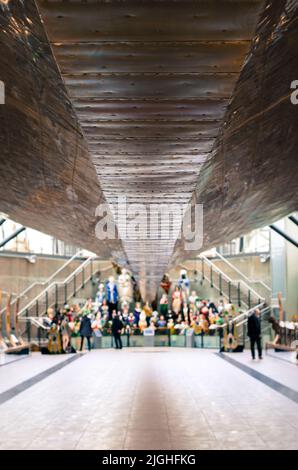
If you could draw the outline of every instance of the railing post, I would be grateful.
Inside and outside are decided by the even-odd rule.
[[[249,288],[248,293],[248,306],[250,310],[251,307],[251,292]]]
[[[127,347],[130,347],[130,332],[131,331],[127,330]]]
[[[245,350],[245,346],[246,332],[246,323],[244,323],[243,326],[243,344]]]
[[[219,273],[219,288],[221,297],[223,295],[222,290],[222,275],[223,274]]]
[[[210,269],[210,284],[211,288],[215,287],[213,285],[213,269],[211,264]]]
[[[76,274],[74,274],[73,281],[74,285],[72,286],[74,287],[73,296],[74,298],[76,295]]]
[[[228,291],[229,303],[232,303],[231,296],[231,281],[228,281]]]
[[[93,281],[93,259],[91,259],[90,262],[90,280]]]
[[[59,307],[58,306],[58,286],[59,285],[55,284],[55,308]]]
[[[240,286],[240,282],[238,282],[237,290],[238,304],[239,308],[241,305],[241,297]]]
[[[28,320],[29,314],[28,308],[27,310],[26,308],[27,326],[27,339],[29,344],[31,341],[31,323],[29,319]]]
[[[36,301],[36,317],[40,316],[39,315],[39,303],[37,299]]]
[[[171,347],[171,331],[172,330],[168,329],[168,346]]]
[[[202,281],[204,281],[205,277],[204,271],[205,267],[204,263],[204,259],[203,258],[201,259],[202,267],[201,271],[202,275]]]

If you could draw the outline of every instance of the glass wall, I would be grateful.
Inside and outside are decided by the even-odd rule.
[[[244,254],[251,254],[268,253],[269,255],[270,249],[270,227],[265,227],[263,228],[254,230],[248,234],[244,235],[218,247],[217,246],[217,251],[224,256],[230,256]]]
[[[0,252],[6,251],[18,253],[42,254],[64,256],[73,256],[80,248],[65,243],[53,237],[30,228],[26,228],[25,230],[3,246],[0,250]],[[10,236],[23,226],[9,219],[1,218],[0,233],[0,243]]]

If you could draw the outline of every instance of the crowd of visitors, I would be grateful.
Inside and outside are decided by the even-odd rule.
[[[238,344],[235,323],[230,321],[236,314],[233,304],[222,298],[217,301],[202,298],[196,290],[190,290],[190,284],[186,271],[182,270],[177,285],[172,286],[169,277],[165,275],[160,286],[160,292],[158,304],[153,306],[148,302],[131,302],[129,295],[129,280],[126,272],[120,285],[111,276],[106,283],[99,282],[98,289],[95,297],[88,299],[84,305],[65,305],[61,308],[49,309],[46,321],[48,329],[48,346],[44,352],[51,353],[63,353],[75,352],[74,343],[76,342],[76,349],[82,350],[86,339],[88,351],[92,346],[91,338],[112,335],[116,349],[122,349],[122,342],[121,335],[125,334],[130,336],[147,334],[162,335],[182,335],[189,334],[205,336],[218,335],[220,339],[219,344],[220,350],[231,351],[243,350],[243,345]],[[258,356],[262,360],[262,350],[260,316],[260,311],[257,309],[249,318],[247,326],[247,333],[250,339],[252,359],[255,359],[255,346],[257,346]],[[276,335],[275,344],[279,343],[282,334],[283,322],[278,322],[271,316],[269,322],[273,324]],[[293,339],[293,335],[288,335],[292,330],[287,328],[287,335]],[[78,341],[71,341],[76,337]]]
[[[84,306],[69,306],[65,304],[63,308],[55,309],[49,309],[48,314],[49,338],[49,352],[68,352],[72,350],[71,337],[80,337],[79,349],[83,350],[85,337],[88,349],[91,350],[91,337],[95,335],[99,336],[112,334],[117,348],[122,349],[121,333],[133,335],[141,335],[148,328],[159,334],[184,335],[186,330],[193,329],[194,335],[214,335],[219,327],[225,324],[236,313],[233,305],[221,299],[216,303],[211,300],[201,298],[195,290],[189,291],[190,284],[185,271],[181,271],[179,280],[176,286],[171,290],[168,282],[163,278],[161,285],[162,290],[157,308],[153,309],[149,302],[142,303],[138,302],[134,303],[128,302],[126,296],[124,299],[119,296],[117,283],[111,277],[106,283],[100,282],[98,286],[98,290],[94,299],[88,299]]]
[[[160,295],[159,303],[155,309],[147,302],[143,304],[141,302],[137,302],[133,305],[120,297],[118,302],[113,301],[118,297],[116,284],[113,284],[114,298],[112,303],[110,300],[110,289],[106,288],[104,283],[100,283],[94,303],[90,300],[87,309],[92,317],[92,328],[95,330],[103,331],[111,328],[114,314],[122,321],[124,330],[128,331],[132,334],[142,334],[146,328],[151,328],[156,330],[169,329],[172,334],[183,334],[185,330],[193,327],[195,334],[214,334],[217,325],[223,324],[226,317],[235,313],[233,305],[227,303],[224,299],[220,299],[218,303],[206,299],[202,299],[198,293],[194,290],[190,292],[190,283],[185,270],[182,270],[177,285],[171,290],[171,282],[167,274],[164,276],[160,285],[162,291]],[[106,286],[112,282],[110,278]]]

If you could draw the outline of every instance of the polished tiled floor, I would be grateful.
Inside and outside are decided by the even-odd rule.
[[[264,360],[260,361],[256,359],[254,362],[251,358],[251,355],[249,351],[245,351],[240,354],[231,354],[233,355],[225,354],[231,357],[239,363],[244,364],[265,375],[268,377],[278,381],[284,385],[298,391],[298,366],[288,361],[283,360],[283,356],[288,354],[286,353],[278,353],[277,358],[275,358],[268,354],[264,353]]]
[[[66,355],[46,355],[42,356],[37,353],[33,353],[29,358],[26,356],[21,356],[10,363],[6,363],[5,365],[0,367],[0,393],[10,389],[26,380],[35,376],[40,373],[49,369],[50,368],[67,360],[70,357]]]
[[[93,351],[61,369],[0,406],[0,449],[298,449],[298,404],[277,392],[215,355],[213,351],[177,349],[127,349],[121,351],[109,350]],[[31,376],[63,359],[58,357],[35,356],[0,368],[1,389],[6,390]],[[251,367],[262,368],[262,373],[266,374],[266,366],[274,376],[275,361],[266,357],[263,364],[251,362],[249,356],[244,355],[239,359]],[[297,387],[298,367],[290,364],[285,374],[288,385]],[[282,370],[278,362],[275,379],[282,381]],[[293,375],[289,378],[290,370]]]

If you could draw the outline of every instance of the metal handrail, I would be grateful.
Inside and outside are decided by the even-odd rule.
[[[222,260],[235,271],[239,274],[244,278],[245,278],[247,282],[252,283],[258,283],[262,285],[271,293],[272,291],[272,289],[265,283],[261,280],[254,280],[250,279],[237,268],[231,263],[222,255],[219,252],[215,251],[217,257],[218,257]]]
[[[226,323],[221,325],[217,325],[218,328],[225,328],[228,323],[230,325],[236,322],[236,327],[237,326],[239,326],[247,321],[248,318],[253,314],[256,309],[260,309],[261,311],[261,316],[266,310],[270,310],[270,307],[265,307],[265,303],[263,302],[248,310],[237,315],[230,320]],[[244,319],[243,322],[237,323],[242,318]]]
[[[50,328],[50,326],[48,327],[41,322],[38,318],[39,317],[28,316],[30,317],[22,317],[19,319],[21,322],[25,322],[29,321],[33,323],[33,324],[39,328],[41,328],[48,331]]]
[[[95,258],[95,255],[91,255],[93,256],[88,257],[80,266],[62,281],[60,281],[52,283],[45,289],[40,293],[18,312],[18,316],[20,316],[24,313],[34,304],[38,301],[41,296],[42,296],[49,290],[56,285],[64,285],[68,283],[80,270],[86,267],[90,262],[92,260]]]
[[[83,252],[83,250],[80,250],[71,258],[61,267],[51,276],[50,277],[47,281],[48,282],[50,281],[69,264]]]
[[[223,276],[227,281],[228,282],[234,283],[235,281],[233,280],[221,270],[213,263],[204,255],[200,255],[199,257],[205,261],[210,267],[211,265],[213,269]]]
[[[247,315],[240,323],[236,323],[236,325],[237,327],[242,325],[246,323],[250,315]],[[262,310],[261,311],[261,318],[265,313],[270,311],[270,307],[267,307]]]
[[[263,310],[270,309],[270,307],[266,307],[265,302],[261,302],[261,303],[253,307],[246,311],[241,313],[235,317],[234,318],[233,320],[237,322],[238,321],[242,318],[246,319],[250,316],[258,309],[261,311],[262,314]]]
[[[17,296],[11,303],[11,307],[20,299],[23,297],[27,298],[26,294],[37,285],[43,286],[47,284],[62,271],[77,257],[82,253],[82,250],[79,250],[78,252],[69,259],[61,266],[45,281],[36,281],[29,286],[23,291],[19,294]],[[0,311],[0,315],[6,311],[6,307]]]
[[[88,257],[82,265],[81,265],[66,278],[65,279],[63,282],[63,284],[64,284],[70,281],[77,272],[80,271],[81,268],[85,267],[85,265],[88,265],[92,259],[93,260],[95,257],[95,255],[91,255],[93,256]]]
[[[222,288],[222,290],[213,282],[213,286],[220,294],[222,293],[224,297],[228,297],[228,293],[224,293]],[[207,280],[211,285],[211,280],[205,272],[204,275],[204,276]],[[249,308],[247,303],[242,299],[241,300],[241,304],[243,304],[248,308]],[[231,283],[232,285],[232,281],[230,281]]]
[[[27,316],[25,317],[21,317],[20,316],[19,321],[23,322],[27,322],[28,321],[32,322],[35,326],[40,327],[46,330],[48,330],[48,328],[42,323],[37,319],[40,318],[44,318],[44,316],[37,317],[31,316]],[[48,286],[50,290],[52,285],[61,285],[65,284],[65,282],[71,281],[76,273],[76,271],[83,267],[83,265],[81,265],[67,278],[63,282],[59,282],[55,283],[50,286]],[[111,269],[111,265],[109,265],[101,269],[101,271],[106,271],[110,269]],[[78,315],[80,315],[84,309],[86,305],[86,302],[83,307],[79,310]],[[89,278],[86,278],[86,283],[92,277],[91,275]],[[88,258],[90,259],[89,260],[97,258],[92,256]],[[86,265],[85,267],[87,266],[87,262],[88,260],[85,261]],[[45,292],[44,290],[43,293]]]
[[[222,271],[204,255],[200,255],[201,260],[202,259],[218,273],[221,274],[222,278],[223,278],[229,282],[233,285],[238,282],[239,283],[241,284],[254,294],[257,298],[261,300],[265,300],[263,296],[262,296],[252,288],[248,284],[241,280],[233,280]]]
[[[214,265],[214,269],[224,278],[229,282],[235,287],[235,282],[226,275],[215,266]],[[228,297],[228,294],[223,292],[223,289],[220,289],[213,281],[213,288],[215,288],[218,292],[223,294],[226,297]],[[208,263],[213,267],[213,263],[209,262],[208,258],[204,257],[204,255],[200,255],[200,258]],[[204,278],[211,284],[211,280],[205,272],[204,274]],[[183,265],[180,262],[179,266],[184,269],[186,270],[190,269],[188,267]],[[242,299],[241,298],[241,303],[248,308],[249,308],[248,304]],[[197,258],[196,261],[198,261]],[[260,298],[259,295],[258,298]]]

